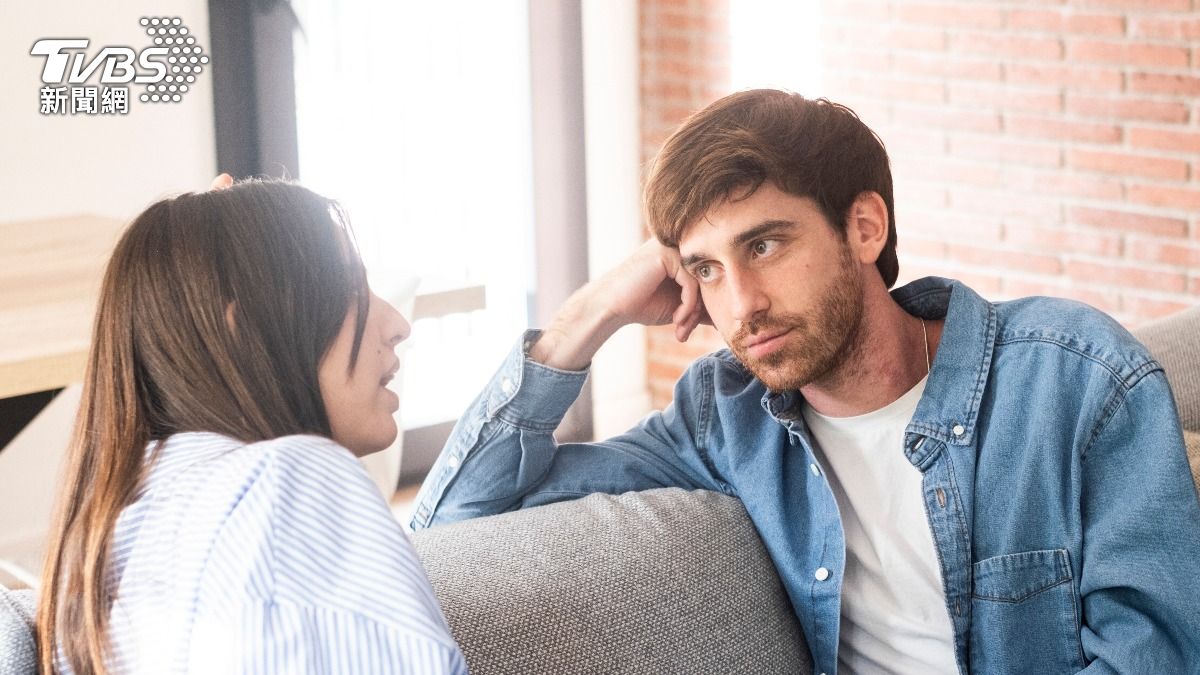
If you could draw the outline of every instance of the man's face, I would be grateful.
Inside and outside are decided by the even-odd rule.
[[[686,269],[698,280],[707,313],[735,355],[772,391],[797,390],[834,372],[844,362],[856,340],[863,310],[862,272],[847,242],[835,231],[814,200],[789,195],[767,182],[745,200],[719,202],[702,218],[687,227],[678,247]]]

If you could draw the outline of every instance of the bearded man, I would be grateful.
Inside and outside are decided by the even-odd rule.
[[[1108,316],[1078,303],[1046,297],[991,303],[957,281],[928,277],[890,291],[898,276],[892,181],[884,144],[847,107],[779,91],[757,90],[730,95],[690,118],[668,139],[649,175],[644,199],[654,238],[612,272],[576,292],[545,331],[529,331],[459,424],[419,495],[413,528],[582,496],[670,486],[718,491],[741,498],[772,558],[806,635],[816,671],[924,673],[1198,672],[1200,660],[1200,506],[1188,469],[1179,423],[1162,369],[1139,343]],[[681,341],[701,322],[714,324],[730,348],[698,359],[677,383],[672,404],[621,436],[594,443],[556,444],[551,434],[579,391],[594,352],[623,324],[673,325]]]

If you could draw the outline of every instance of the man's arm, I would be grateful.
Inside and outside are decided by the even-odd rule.
[[[695,281],[681,267],[677,252],[652,241],[645,244],[620,266],[572,295],[545,332],[529,332],[459,422],[421,489],[412,523],[413,529],[601,492],[615,493],[660,487],[723,489],[695,438],[701,423],[696,388],[700,384],[697,365],[679,382],[673,404],[661,413],[653,413],[628,433],[599,443],[557,445],[552,434],[586,379],[586,369],[596,351],[620,327],[633,322],[650,325],[675,324],[677,338],[684,340],[705,317]]]
[[[1163,371],[1155,368],[1130,385],[1110,416],[1105,420],[1083,458],[1083,554],[1081,584],[1083,624],[1082,645],[1090,665],[1085,672],[1200,672],[1200,505],[1189,471],[1178,421]]]

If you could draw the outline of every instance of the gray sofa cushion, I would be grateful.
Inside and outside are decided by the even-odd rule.
[[[1146,325],[1133,332],[1143,342],[1162,366],[1173,391],[1183,429],[1200,432],[1200,307],[1195,307],[1169,316]]]
[[[37,671],[37,656],[34,632],[34,615],[35,599],[33,591],[25,590],[12,591],[0,586],[0,675],[35,675]]]
[[[595,673],[795,673],[812,671],[805,641],[774,568],[740,501],[712,492],[666,489],[616,496],[602,495],[419,531],[412,538],[473,675]]]

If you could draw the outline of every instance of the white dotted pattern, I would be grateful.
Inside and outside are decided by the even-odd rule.
[[[191,84],[196,81],[195,75],[202,73],[210,59],[179,17],[141,17],[139,22],[154,45],[167,47],[169,55],[166,59],[168,75],[159,83],[147,85],[144,93],[139,96],[139,101],[151,103],[181,102],[190,88],[186,83]]]

